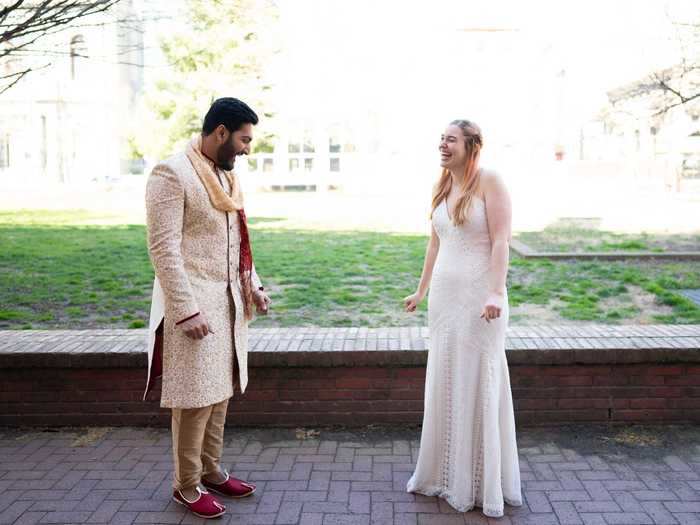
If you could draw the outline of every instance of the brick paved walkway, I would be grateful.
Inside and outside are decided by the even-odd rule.
[[[214,524],[316,524],[320,525],[375,524],[445,525],[460,524],[597,525],[630,524],[700,524],[700,427],[578,427],[547,429],[522,429],[518,434],[525,505],[519,508],[507,507],[505,518],[487,519],[477,511],[459,515],[438,499],[407,494],[404,489],[417,454],[417,430],[352,432],[322,431],[317,435],[309,431],[299,440],[292,430],[228,430],[224,460],[233,472],[258,483],[258,492],[249,499],[228,502],[228,513]],[[168,432],[162,429],[68,429],[57,432],[0,430],[0,524],[61,523],[101,523],[122,524],[143,523],[184,524],[205,523],[169,500],[171,464]]]

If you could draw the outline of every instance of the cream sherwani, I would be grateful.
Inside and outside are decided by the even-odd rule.
[[[161,406],[171,408],[194,408],[212,405],[233,396],[233,383],[238,380],[241,391],[245,391],[248,379],[247,371],[248,325],[244,315],[239,274],[240,233],[237,213],[219,211],[213,207],[208,194],[184,151],[157,165],[149,177],[146,192],[148,250],[156,275],[154,285],[148,343],[149,355],[149,376],[147,391],[151,388],[158,366],[153,364],[158,351],[156,343],[162,342],[162,383]],[[201,340],[190,339],[176,323],[199,312],[203,313],[214,333]],[[224,173],[218,172],[224,190],[230,194],[230,187]],[[255,288],[260,287],[260,281],[253,268],[252,283]],[[235,357],[238,365],[238,377],[234,379]],[[162,337],[156,337],[159,326],[162,330]]]

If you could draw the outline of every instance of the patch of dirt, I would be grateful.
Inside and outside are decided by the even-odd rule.
[[[657,322],[653,316],[658,315],[673,315],[673,308],[667,305],[659,304],[656,301],[656,296],[648,292],[637,286],[631,285],[627,285],[629,291],[627,293],[603,299],[599,304],[604,311],[609,311],[632,306],[636,307],[639,311],[637,315],[627,318],[619,319],[617,324],[653,324]]]
[[[313,439],[320,437],[320,431],[315,429],[296,428],[295,435],[296,439],[300,440]]]
[[[113,429],[110,427],[92,427],[70,428],[71,427],[57,428],[49,427],[41,429],[34,428],[26,429],[21,427],[17,428],[9,428],[5,431],[0,429],[0,437],[14,440],[21,443],[39,439],[45,439],[48,434],[58,434],[60,438],[70,440],[69,446],[74,447],[81,447],[94,445],[99,442]]]
[[[560,301],[556,300],[552,300],[546,305],[526,303],[514,307],[510,307],[510,315],[509,324],[522,326],[533,325],[583,325],[590,324],[590,321],[565,319],[557,312],[555,308],[564,304]]]
[[[72,447],[81,447],[93,445],[103,439],[106,434],[112,429],[109,427],[88,427],[90,428],[83,429],[73,440],[70,445]]]
[[[599,436],[599,439],[604,442],[610,442],[621,445],[636,447],[659,447],[663,445],[663,441],[660,437],[657,432],[652,432],[650,429],[642,427],[620,428],[609,436]]]
[[[696,425],[644,425],[615,423],[608,425],[596,424],[531,427],[523,427],[519,433],[518,443],[520,448],[531,446],[540,447],[549,442],[558,447],[574,450],[583,455],[595,455],[614,461],[627,458],[644,459],[660,459],[669,454],[674,454],[685,457],[697,454],[698,447],[696,444],[700,438],[700,428]]]
[[[544,324],[558,324],[562,319],[557,312],[553,311],[546,305],[524,303],[520,305],[510,308],[510,324],[519,325]]]
[[[655,295],[633,285],[627,285],[629,292],[623,294],[603,299],[598,303],[603,312],[609,312],[634,306],[639,311],[634,315],[614,320],[614,324],[624,325],[645,324],[654,324],[659,322],[653,316],[662,315],[672,315],[674,311],[672,307],[657,303]],[[573,320],[562,317],[556,309],[563,306],[563,302],[552,300],[546,305],[526,303],[510,308],[510,325],[541,325],[554,324],[581,325],[590,324],[592,321],[580,320]]]

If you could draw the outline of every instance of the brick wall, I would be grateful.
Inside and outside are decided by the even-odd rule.
[[[655,422],[700,421],[700,365],[693,363],[540,364],[536,365],[518,364],[525,356],[509,351],[511,382],[518,424],[533,424],[583,422]],[[248,391],[231,404],[228,422],[233,425],[312,426],[316,425],[419,424],[422,419],[424,376],[424,365],[393,363],[378,359],[376,352],[371,360],[382,361],[383,365],[363,366],[355,355],[353,366],[304,366],[301,358],[292,366],[251,366]],[[3,367],[0,371],[0,425],[52,426],[57,425],[168,425],[168,414],[155,400],[141,401],[145,376],[143,355],[137,365],[87,368],[37,367],[24,360],[25,366]],[[271,361],[258,356],[258,361]]]
[[[511,385],[515,402],[517,420],[521,423],[558,423],[587,421],[598,422],[655,422],[700,421],[700,366],[693,364],[651,364],[586,365],[570,366],[517,366],[511,368]]]

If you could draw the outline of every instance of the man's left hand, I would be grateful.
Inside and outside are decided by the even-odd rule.
[[[253,300],[256,306],[256,310],[258,314],[263,315],[267,315],[269,307],[271,301],[268,295],[264,291],[256,290],[253,294]]]

